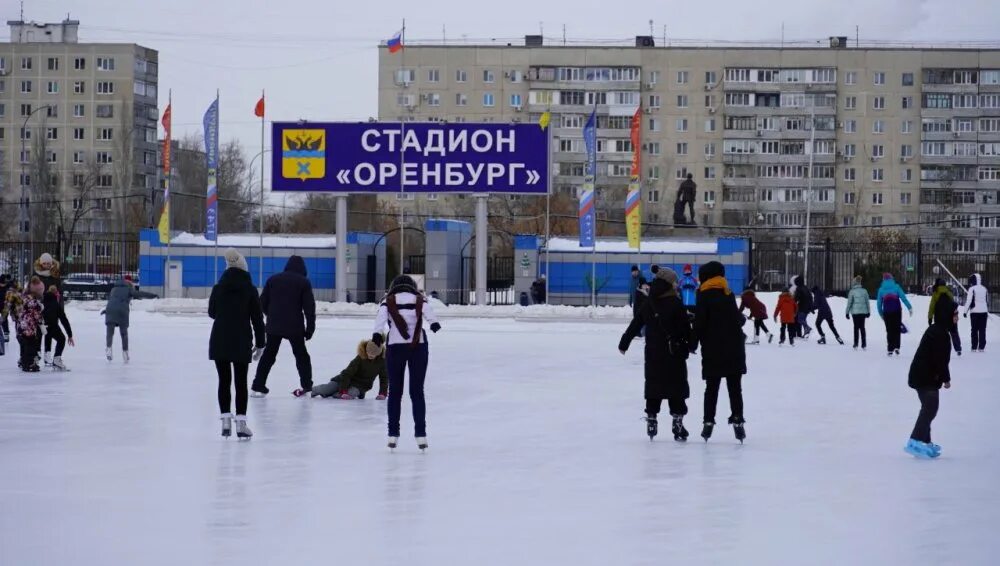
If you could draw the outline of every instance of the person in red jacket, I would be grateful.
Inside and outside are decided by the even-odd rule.
[[[781,325],[779,345],[784,343],[787,332],[790,345],[794,347],[796,317],[798,312],[798,307],[789,289],[787,288],[780,294],[774,314],[775,321],[780,320]]]
[[[741,295],[740,313],[745,309],[750,311],[750,316],[754,322],[754,338],[751,344],[759,344],[760,340],[760,332],[763,331],[768,337],[768,343],[773,342],[773,336],[769,331],[764,322],[768,318],[766,306],[760,300],[756,298],[755,293],[752,288],[746,288]]]

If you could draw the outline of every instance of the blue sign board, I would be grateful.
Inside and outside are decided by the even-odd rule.
[[[373,193],[474,193],[547,194],[549,190],[548,133],[536,124],[338,123],[274,122],[273,131],[272,189],[277,191]]]

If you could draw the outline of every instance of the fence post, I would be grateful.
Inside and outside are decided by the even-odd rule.
[[[754,243],[752,237],[748,237],[748,266],[749,270],[748,277],[748,283],[755,280],[757,276],[756,275],[754,261]],[[759,290],[759,282],[755,282],[754,291]]]
[[[831,238],[827,237],[825,241],[825,270],[824,290],[828,291],[832,289],[833,283],[833,278],[832,243]]]
[[[62,264],[64,260],[62,250],[64,235],[63,229],[60,224],[57,228],[57,238],[55,254],[56,259]]]
[[[922,282],[924,281],[923,272],[923,254],[922,239],[918,238],[917,242],[917,246],[916,257],[917,255],[916,263],[917,281],[916,283],[918,288],[922,288]]]

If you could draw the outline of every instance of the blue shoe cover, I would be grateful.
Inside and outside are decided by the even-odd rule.
[[[903,450],[915,457],[923,459],[929,459],[935,457],[933,452],[929,445],[911,438]]]

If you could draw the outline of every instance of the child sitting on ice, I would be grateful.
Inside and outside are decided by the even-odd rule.
[[[326,384],[314,386],[310,396],[334,397],[347,400],[354,399],[364,399],[366,392],[372,389],[376,376],[379,380],[379,387],[378,400],[385,400],[387,396],[388,382],[385,353],[384,348],[369,340],[364,340],[358,346],[357,355],[343,371]]]

